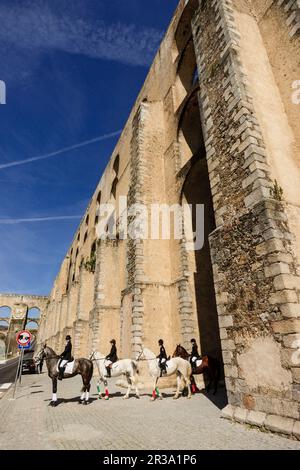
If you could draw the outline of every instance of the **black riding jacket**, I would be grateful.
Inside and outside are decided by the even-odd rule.
[[[160,348],[160,354],[156,357],[159,358],[160,360],[163,359],[167,359],[167,356],[166,351],[163,345]]]
[[[71,353],[72,351],[72,345],[71,341],[68,341],[62,354],[61,353],[61,358],[65,360],[71,361],[72,357]]]
[[[191,357],[198,357],[196,358],[200,357],[198,350],[198,347],[196,343],[193,343],[191,354]]]
[[[113,361],[113,363],[118,361],[117,353],[117,349],[115,345],[113,344],[112,344],[110,353],[106,356],[106,359],[110,360],[112,363]]]

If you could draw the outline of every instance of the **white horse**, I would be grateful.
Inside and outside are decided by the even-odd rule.
[[[183,379],[185,385],[188,389],[188,394],[187,398],[190,399],[191,397],[191,390],[190,388],[191,382],[190,378],[192,373],[192,369],[189,361],[187,361],[179,357],[174,357],[176,358],[172,358],[166,362],[167,367],[166,372],[162,377],[167,377],[172,375],[176,373],[177,377],[177,389],[173,399],[179,399],[181,380]],[[158,389],[157,384],[161,376],[161,370],[159,366],[159,360],[152,351],[147,348],[142,347],[142,352],[137,356],[137,361],[141,360],[145,360],[148,362],[149,372],[152,377],[155,377],[155,382],[151,400],[155,400],[157,394],[161,400],[163,398]]]
[[[140,398],[139,394],[138,385],[138,375],[139,371],[137,362],[131,359],[123,359],[119,360],[111,365],[111,377],[118,377],[122,375],[126,377],[128,386],[127,391],[123,398],[128,400],[132,386],[136,387],[135,388],[136,394],[136,398]],[[109,397],[109,393],[107,387],[107,378],[106,359],[103,354],[97,351],[93,351],[91,355],[90,359],[95,359],[99,374],[99,379],[97,383],[97,386],[99,398],[101,398],[100,383],[102,382],[105,387],[105,399],[107,400]]]

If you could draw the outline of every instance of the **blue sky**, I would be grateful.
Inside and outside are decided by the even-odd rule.
[[[123,127],[137,95],[144,81],[153,58],[179,0],[0,0],[0,54],[1,58],[0,77],[6,83],[7,104],[0,107],[0,292],[48,294],[75,231],[117,140],[116,136],[71,150],[49,158],[19,165],[13,163],[43,155],[118,131]]]

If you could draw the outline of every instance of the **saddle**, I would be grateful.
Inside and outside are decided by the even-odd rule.
[[[64,367],[64,374],[72,374],[73,372],[75,360],[72,356],[72,360],[67,363]],[[57,365],[57,372],[59,372],[59,368],[58,366],[59,362]]]

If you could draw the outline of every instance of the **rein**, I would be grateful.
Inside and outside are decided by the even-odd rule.
[[[95,350],[91,355],[89,359],[89,360],[94,361],[101,360],[105,360],[106,358],[107,357],[97,358],[93,358],[94,354],[95,356]]]

